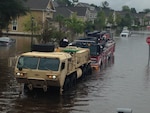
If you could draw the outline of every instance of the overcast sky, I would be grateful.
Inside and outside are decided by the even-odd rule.
[[[146,9],[149,8],[150,10],[150,0],[79,0],[79,2],[89,3],[90,4],[94,4],[98,6],[101,6],[101,4],[103,1],[107,1],[109,3],[109,7],[112,9],[117,10],[121,10],[123,5],[128,5],[130,9],[131,8],[135,8],[137,12],[142,11],[144,10],[142,9]]]

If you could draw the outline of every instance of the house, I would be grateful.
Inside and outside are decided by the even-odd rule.
[[[144,24],[144,25],[149,26],[150,26],[150,12],[146,13],[148,14],[145,14],[144,19],[145,17]]]
[[[64,18],[70,18],[75,14],[77,18],[78,19],[84,22],[88,20],[87,19],[88,8],[84,7],[77,7],[67,6],[64,6],[60,7],[55,7],[56,11],[54,14],[54,19],[58,17],[58,16],[62,16]],[[57,30],[60,30],[64,32],[66,32],[66,30],[67,30],[65,26],[60,26],[60,23],[55,21],[53,21],[53,25],[57,28],[59,29]]]
[[[8,27],[8,33],[13,34],[24,34],[26,33],[24,26],[29,22],[35,23],[33,24],[36,25],[43,25],[44,22],[47,21],[51,20],[53,17],[53,13],[55,12],[55,8],[53,4],[53,1],[51,0],[27,0],[25,3],[25,5],[28,9],[29,7],[29,11],[26,15],[18,17],[19,18],[14,19],[10,25]],[[26,34],[31,34],[30,32]]]
[[[80,2],[76,4],[75,7],[84,7],[88,8],[87,19],[87,20],[92,22],[93,24],[94,22],[94,21],[97,17],[97,9],[96,11],[95,7],[92,6],[87,3],[84,3]]]
[[[109,8],[102,8],[103,12],[104,11],[106,18],[105,22],[107,27],[112,27],[110,26],[116,25],[116,20],[117,16],[116,18],[116,12],[113,10]],[[112,18],[112,22],[110,24],[109,19],[110,18]]]
[[[78,18],[84,21],[88,20],[87,19],[87,11],[88,13],[87,8],[83,7],[78,7],[80,8],[74,7],[56,7],[56,12],[54,13],[54,17],[59,16],[57,15],[61,15],[66,18],[70,18],[72,15],[72,14],[76,13],[77,17]]]

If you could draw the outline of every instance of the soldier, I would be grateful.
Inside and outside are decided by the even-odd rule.
[[[67,38],[65,36],[64,39],[63,38],[60,42],[60,47],[64,47],[68,46],[69,42]]]

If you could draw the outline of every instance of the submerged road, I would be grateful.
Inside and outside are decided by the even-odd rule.
[[[28,46],[29,39],[17,39],[17,43],[16,46],[10,47],[0,47],[0,112],[3,113],[116,113],[116,108],[131,108],[133,111],[133,113],[149,113],[150,109],[149,107],[150,103],[150,97],[149,99],[150,91],[150,70],[148,64],[148,46],[146,40],[147,35],[135,35],[127,39],[121,39],[119,38],[115,39],[116,45],[115,58],[114,63],[107,66],[108,67],[101,71],[94,71],[92,75],[88,76],[85,80],[78,83],[76,87],[71,90],[67,92],[62,96],[57,95],[52,92],[45,93],[41,92],[36,92],[30,95],[23,94],[19,97],[19,87],[13,75],[13,69],[8,66],[8,58],[24,51],[25,51]]]

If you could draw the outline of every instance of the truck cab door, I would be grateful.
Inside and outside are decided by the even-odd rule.
[[[68,68],[67,64],[68,62],[66,61],[68,60],[64,61],[61,63],[60,74],[60,86],[63,87],[65,79],[67,75],[67,66]]]

